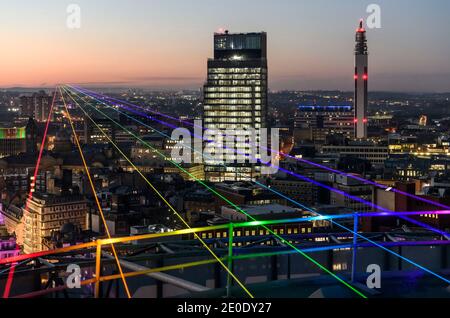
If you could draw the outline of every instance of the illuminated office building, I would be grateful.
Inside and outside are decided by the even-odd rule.
[[[84,122],[84,138],[87,144],[109,144],[109,139],[104,136],[106,135],[113,140],[115,140],[116,128],[115,124],[108,120],[104,118],[95,118],[97,125],[92,124],[92,123],[88,117],[85,117]]]
[[[354,117],[354,111],[352,106],[302,106],[304,105],[298,107],[295,116],[295,128],[298,129],[308,130],[310,139],[316,142],[326,142],[326,137],[330,135],[341,134],[349,138],[354,138],[354,127],[353,123]]]
[[[267,33],[242,33],[232,34],[226,31],[222,33],[214,33],[214,58],[208,60],[208,75],[207,82],[204,87],[204,105],[203,122],[204,128],[217,132],[227,130],[242,131],[252,129],[266,128],[268,73],[267,64]],[[227,169],[223,165],[223,160],[213,160],[205,157],[205,175],[207,180],[215,182],[225,181],[248,180],[259,176],[260,167],[249,160],[242,162],[235,160],[233,164],[227,162]],[[237,159],[238,155],[247,154],[254,158],[259,156],[258,151],[251,152],[249,143],[236,139],[234,149],[224,149],[225,155],[229,158]],[[221,142],[225,143],[220,133],[211,136],[222,149]],[[254,141],[258,142],[259,135],[257,133]],[[244,139],[247,134],[243,132]]]

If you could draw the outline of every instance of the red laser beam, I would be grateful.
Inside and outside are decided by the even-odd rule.
[[[47,120],[41,145],[39,154],[36,165],[32,182],[30,185],[30,191],[27,199],[25,205],[25,210],[27,210],[29,201],[32,199],[39,169],[40,164],[44,149],[50,122],[51,122],[51,118],[57,94],[57,89],[56,87],[54,93],[52,102]],[[14,276],[15,268],[17,263],[11,264],[11,267],[8,276],[4,292],[3,294],[3,298],[9,298],[9,296]]]
[[[43,151],[45,147],[45,144],[51,118],[53,112],[54,104],[56,99],[57,93],[57,89],[55,89],[53,99],[49,113],[41,145],[39,154],[36,165],[32,182],[30,186],[30,190],[27,201],[25,207],[25,209],[27,209],[29,200],[33,197],[33,194],[39,169],[41,160],[42,159]]]
[[[3,298],[9,298],[10,293],[14,275],[15,269],[18,263],[16,262],[11,265],[8,276],[3,295]],[[17,244],[16,246],[16,250],[19,250],[20,248]]]
[[[3,297],[4,298],[9,298],[9,296],[12,284],[15,268],[17,264],[18,263],[15,263],[11,265],[8,276],[4,292]]]

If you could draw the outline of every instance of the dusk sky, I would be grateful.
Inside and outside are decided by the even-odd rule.
[[[205,80],[207,58],[212,56],[212,34],[222,27],[234,32],[266,31],[268,35],[270,90],[295,89],[301,90],[326,89],[352,90],[354,35],[359,19],[367,17],[366,8],[368,4],[375,3],[381,6],[382,28],[368,30],[370,58],[370,89],[396,91],[450,91],[450,1],[446,0],[338,0],[98,0],[3,0],[0,4],[1,38],[0,87],[29,86],[51,86],[57,83],[95,83],[99,85],[141,86],[153,88],[200,88]],[[66,27],[66,8],[69,3],[77,3],[81,8],[81,29],[71,30]]]

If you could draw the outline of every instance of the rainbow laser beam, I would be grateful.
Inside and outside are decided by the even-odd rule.
[[[348,177],[357,180],[366,184],[369,184],[391,192],[393,192],[416,199],[416,200],[448,210],[450,206],[431,200],[409,193],[363,178],[356,175],[347,173],[307,160],[303,158],[298,158],[288,154],[281,152],[277,152],[272,149],[259,145],[263,149],[269,151],[272,153],[290,158],[294,160],[308,164],[324,170]],[[89,92],[90,94],[84,93],[90,96],[94,95],[104,100],[106,99],[111,101],[111,100],[144,110],[145,111],[153,113],[191,126],[200,128],[204,129],[204,128],[193,123],[177,118],[152,110],[133,104],[123,100],[117,99],[86,89],[74,86],[70,86],[75,88],[80,91]]]
[[[400,218],[408,219],[409,222],[413,223],[445,236],[449,234],[448,233],[432,227],[427,224],[408,218],[402,215],[399,215]],[[131,119],[156,131],[161,134],[165,135],[166,137],[171,138],[171,137],[140,121],[128,115],[127,114],[116,109],[95,98],[94,99],[112,109],[126,116]],[[128,108],[124,107],[124,108],[129,110],[134,113],[162,124],[175,129],[178,127],[157,119],[150,117],[146,114],[137,112]],[[368,202],[359,198],[351,196],[343,191],[338,190],[331,187],[326,186],[330,191],[337,192],[348,197],[356,198],[365,202],[361,203]],[[308,178],[308,182],[312,182],[318,185],[323,187],[322,183],[318,183],[314,180]],[[257,184],[262,186],[273,192],[270,187],[268,188],[260,183],[256,182]],[[392,211],[378,207],[380,210],[384,210],[387,213],[392,212]],[[195,151],[197,150],[188,146],[184,147],[190,148]],[[206,139],[200,136],[194,135],[200,138]],[[86,94],[87,96],[92,97]]]
[[[13,263],[10,268],[9,270],[7,279],[3,295],[3,298],[9,298],[10,293],[13,281],[13,279],[17,263]]]
[[[450,281],[438,274],[409,259],[408,259],[401,255],[390,250],[385,248],[377,243],[346,227],[330,219],[333,223],[350,232],[364,239],[378,247],[379,247],[419,268],[446,282],[450,282]],[[289,198],[281,193],[274,190],[258,182],[255,183],[271,191],[297,205],[317,215],[323,218],[326,216],[321,215],[316,211],[300,203]],[[401,213],[397,214],[394,212],[382,212],[382,214],[372,213],[372,215],[376,215],[389,216],[389,215],[396,216],[405,215],[405,213]],[[159,131],[150,126],[138,120],[135,121],[157,131]],[[129,116],[125,113],[119,111],[105,104],[107,106],[132,119],[135,119]],[[409,215],[414,215],[425,214],[420,212],[414,212]],[[436,214],[445,214],[445,211],[437,211]],[[362,214],[360,215],[368,217],[370,213]],[[167,137],[170,138],[167,134],[161,133]],[[185,146],[192,149],[195,151],[192,147]],[[101,101],[98,102],[102,103]]]
[[[179,269],[183,269],[191,267],[217,263],[217,260],[206,260],[196,262],[174,265],[167,267],[156,268],[143,271],[133,272],[124,274],[128,277],[135,277],[155,272],[159,272]],[[234,260],[243,260],[285,255],[290,255],[296,253],[295,251],[289,250],[287,251],[281,251],[261,253],[253,253],[241,255],[235,255],[231,258]],[[414,246],[433,245],[446,245],[450,244],[450,241],[423,241],[425,242],[395,242],[383,243],[383,245],[392,247],[395,246],[411,246],[409,243],[413,244]],[[42,296],[51,293],[61,291],[68,287],[65,285],[53,288],[15,296],[14,298],[30,298]],[[341,244],[343,245],[338,245],[323,247],[303,248],[302,251],[306,253],[310,253],[333,250],[339,249],[352,248],[354,244]],[[101,276],[101,281],[108,281],[120,279],[120,275]],[[83,286],[95,283],[95,278],[93,279],[84,280],[80,283]],[[371,245],[365,246],[362,244],[358,244],[357,247],[374,247]],[[220,260],[226,261],[228,257],[224,257]]]
[[[390,212],[390,210],[384,208],[371,202],[365,200],[359,197],[351,195],[341,190],[339,190],[307,177],[293,172],[275,165],[265,162],[264,162],[259,159],[253,158],[259,162],[270,167],[275,168],[299,179],[316,185],[323,188],[349,198],[357,202],[364,204],[373,208],[376,210],[382,210],[380,211]],[[403,216],[399,217],[409,222],[437,233],[445,236],[449,236],[450,234],[444,231],[442,231],[425,223]],[[121,107],[152,120],[162,123],[165,123],[145,114],[137,112],[126,107],[122,105],[116,104],[116,106]],[[250,157],[249,155],[238,151],[235,152]],[[200,136],[196,136],[210,142],[214,142],[206,139]],[[84,93],[86,95],[92,98],[94,97],[88,94]],[[228,147],[224,146],[223,149],[229,149]],[[196,125],[195,126],[199,127],[204,128],[200,126]],[[173,127],[178,128],[178,127],[171,125]],[[82,91],[78,90],[79,92],[83,93]],[[77,90],[76,88],[73,89]]]
[[[227,229],[229,225],[218,225],[216,226],[211,226],[200,228],[194,228],[163,233],[132,236],[117,238],[98,240],[103,245],[114,243],[126,243],[132,241],[136,241],[148,239],[155,239],[159,238],[198,233],[207,231],[222,230]],[[51,255],[68,253],[83,249],[91,249],[97,246],[97,241],[84,243],[67,247],[45,251],[28,254],[24,254],[13,257],[6,258],[0,260],[0,265],[10,264],[17,262],[27,262],[32,259]],[[323,217],[317,217],[299,218],[284,220],[269,220],[265,221],[237,223],[233,224],[235,228],[242,228],[258,226],[262,224],[269,225],[292,223],[310,222],[319,220],[330,219],[353,218],[354,214],[349,214],[344,216],[338,215]],[[377,215],[375,212],[372,216],[377,217],[375,216],[384,216],[384,212]],[[312,235],[302,235],[302,237],[309,237]],[[407,213],[415,213],[413,212],[404,212]],[[418,214],[422,212],[414,212]],[[290,235],[284,235],[287,237]]]
[[[47,120],[43,136],[37,161],[36,165],[32,182],[30,185],[30,191],[28,197],[30,199],[32,198],[35,187],[37,177],[40,165],[41,160],[42,158],[48,132],[52,116],[57,94],[57,88],[56,88],[54,93],[52,102]],[[28,207],[28,203],[29,201],[27,200],[25,208],[26,210]]]
[[[388,210],[374,204],[370,202],[348,194],[344,194],[335,189],[331,187],[326,188],[326,186],[316,181],[315,185],[322,187],[339,194],[344,195],[356,201],[372,207],[378,210]],[[416,225],[426,228],[431,231],[433,231],[442,235],[450,235],[425,223],[410,218],[404,217],[400,217],[405,220]],[[290,172],[282,168],[272,165],[268,165],[267,163],[257,160],[261,163],[272,167],[277,168],[283,171],[307,182],[311,182],[313,180],[308,178],[301,175]],[[450,207],[440,204],[436,204],[436,202],[423,198],[410,194],[408,195],[412,197],[427,203],[441,207],[446,209],[450,209]],[[391,187],[387,187],[383,185],[379,185],[371,181],[358,177],[360,181],[364,180],[370,184],[381,187],[386,190],[388,189],[401,194],[405,194],[407,193],[395,189]],[[161,113],[146,109],[147,111],[182,122],[186,124],[202,128],[203,130],[203,127],[178,119],[172,117]],[[352,175],[333,169],[333,172],[351,177]],[[119,101],[138,108],[145,109],[127,102],[118,100]],[[315,164],[315,166],[323,168],[327,168],[327,167]],[[274,153],[274,151],[268,148],[261,147]],[[105,96],[106,97],[102,99],[116,100]],[[101,96],[105,95],[96,94],[94,95]],[[305,163],[309,163],[308,161],[304,161]],[[158,120],[153,118],[153,120],[158,121]],[[286,155],[282,153],[278,154]],[[290,156],[295,159],[297,158]]]
[[[449,284],[450,284],[450,280],[419,264],[391,250],[372,240],[358,233],[343,225],[332,220],[331,222],[336,225],[346,230],[380,248],[389,253],[398,257],[403,260],[420,269],[428,273]],[[279,192],[278,194],[294,204],[304,206],[294,200]],[[317,215],[320,214],[312,209],[307,208],[309,211]],[[364,214],[361,215],[364,216]],[[394,213],[396,212],[391,212]]]
[[[235,204],[213,189],[205,183],[194,176],[179,165],[174,162],[161,153],[157,149],[153,147],[136,135],[130,131],[101,111],[96,108],[92,106],[91,107],[95,110],[100,113],[125,131],[150,148],[177,167],[181,171],[189,175],[195,180],[217,196],[229,204],[254,221],[258,221],[244,210]],[[305,253],[300,250],[289,242],[287,242],[281,237],[266,226],[263,225],[270,233],[280,239],[284,244],[288,245],[314,264],[320,268],[325,272],[333,277],[338,281],[347,287],[358,295],[363,298],[368,298],[364,294],[335,274],[311,257]],[[80,107],[86,115],[90,118],[89,114],[71,97],[74,102]]]
[[[104,135],[109,141],[134,168],[148,184],[152,189],[160,198],[177,216],[184,224],[187,228],[191,228],[188,224],[175,209],[167,200],[154,186],[145,176],[131,161],[123,152],[114,142],[93,119],[89,115],[72,97],[73,96],[69,95],[74,102],[82,109],[85,114]],[[228,273],[241,287],[251,298],[255,298],[252,294],[238,278],[233,274],[231,270],[229,270],[227,266],[220,261],[222,265]],[[211,254],[215,259],[219,260],[218,256],[214,253],[204,241],[196,234],[194,235]]]
[[[67,115],[73,134],[75,141],[81,157],[86,174],[88,178],[91,189],[104,226],[107,234],[108,238],[112,238],[104,215],[103,210],[99,201],[98,197],[92,178],[91,174],[84,156],[73,122],[65,100],[60,87],[60,92],[61,96]],[[126,294],[128,298],[131,298],[131,294],[123,272],[122,267],[119,260],[117,252],[113,244],[111,244],[111,249],[113,253],[120,275],[122,279]]]
[[[387,247],[402,246],[413,246],[444,245],[450,244],[449,241],[424,241],[419,242],[397,242],[379,243]],[[242,255],[237,255],[233,256],[233,259],[245,259],[259,257],[266,257],[276,255],[292,254],[296,251],[279,251],[275,252],[261,253]],[[315,252],[336,249],[350,248],[354,245],[342,245],[306,248],[302,248],[302,252]],[[168,233],[164,235],[178,235],[194,232],[206,231],[211,229],[211,227],[207,227],[203,228],[199,228]],[[30,294],[15,296],[20,298],[25,297],[31,297],[40,296],[48,292],[59,291],[66,287],[58,287],[58,289],[53,289],[45,291],[34,292]],[[245,227],[258,226],[258,222],[247,222],[236,224],[236,227]],[[148,236],[155,237],[162,234],[152,234],[150,235],[145,235],[131,238],[134,240],[144,239]],[[84,248],[97,245],[97,243],[89,243],[92,245],[86,244],[82,246],[74,247],[70,247],[71,251],[77,248]],[[357,244],[357,247],[373,247],[372,245],[364,244]],[[53,251],[54,253],[61,253],[68,250],[67,248]],[[215,229],[226,229],[226,225],[212,227]],[[129,278],[128,274],[132,275],[145,274],[141,272],[135,272],[131,273],[126,273]],[[115,239],[116,240],[121,240],[121,242],[125,242],[130,239],[126,237],[125,238]],[[100,245],[107,244],[107,240],[99,240]],[[278,220],[276,221],[266,221],[267,223],[280,222],[285,222]],[[236,252],[245,252],[245,250],[237,248]],[[102,278],[102,280],[109,280],[110,275]],[[120,275],[115,275],[114,279],[120,278]],[[181,269],[185,264],[177,265]],[[289,222],[299,221],[294,219]],[[47,255],[53,253],[47,251]],[[88,283],[95,283],[95,278],[93,281]],[[30,255],[23,255],[23,256],[30,257]],[[306,221],[304,217],[301,221]],[[44,252],[40,254],[43,256]]]
[[[34,172],[34,176],[31,184],[30,185],[30,190],[25,205],[25,210],[28,210],[28,206],[29,202],[32,198],[34,192],[35,186],[36,181],[41,161],[49,127],[51,121],[51,117],[53,113],[54,104],[56,99],[57,89],[55,89],[52,102],[47,120],[41,145],[39,153]],[[3,294],[3,298],[9,298],[10,292],[12,286],[16,264],[12,264],[5,287],[4,293]]]

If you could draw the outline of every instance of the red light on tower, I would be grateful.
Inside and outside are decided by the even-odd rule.
[[[368,122],[367,118],[368,90],[368,48],[367,44],[366,31],[362,18],[359,22],[355,39],[355,63],[354,74],[358,75],[358,79],[355,83],[355,95],[354,99],[355,109],[355,118],[354,122],[356,139],[363,139],[367,138],[367,132]]]
[[[356,117],[354,120],[355,125],[356,124],[358,123],[358,119]]]
[[[358,75],[356,73],[354,76],[354,80],[358,80]]]

